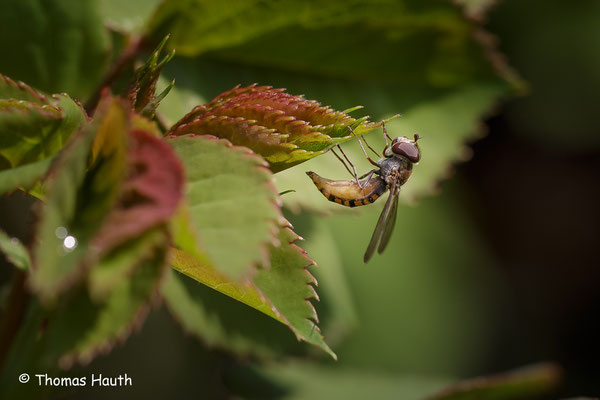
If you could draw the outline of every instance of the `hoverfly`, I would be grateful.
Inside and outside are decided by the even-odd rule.
[[[415,134],[412,140],[403,136],[392,139],[387,133],[384,123],[382,121],[383,133],[386,145],[382,153],[383,157],[376,162],[369,157],[360,139],[349,126],[352,135],[356,137],[365,156],[376,168],[359,177],[354,166],[345,154],[339,145],[337,146],[345,159],[352,168],[352,172],[344,161],[332,148],[332,152],[344,165],[350,174],[354,176],[354,180],[348,181],[337,181],[324,178],[311,171],[306,172],[319,190],[328,200],[347,207],[363,206],[372,203],[389,190],[389,196],[379,218],[364,256],[364,262],[367,263],[377,247],[378,253],[382,253],[388,244],[395,225],[400,187],[408,180],[412,172],[413,164],[418,163],[420,159],[420,150],[418,145],[419,135]],[[368,148],[376,154],[378,153],[363,139]]]

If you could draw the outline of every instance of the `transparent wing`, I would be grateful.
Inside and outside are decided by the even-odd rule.
[[[390,193],[390,196],[393,196],[393,202],[386,226],[384,230],[377,250],[381,254],[385,249],[388,243],[394,230],[396,219],[398,207],[398,192],[395,194]]]
[[[394,181],[390,189],[390,193],[387,200],[385,205],[381,213],[376,226],[372,235],[370,242],[364,255],[364,262],[367,263],[372,256],[386,229],[385,229],[388,223],[390,215],[390,212],[394,203],[394,199],[398,198],[392,194],[396,192],[396,181]]]

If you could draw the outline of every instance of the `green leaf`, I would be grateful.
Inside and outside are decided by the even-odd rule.
[[[25,190],[29,190],[34,187],[35,183],[41,180],[48,170],[53,160],[50,158],[35,162],[18,167],[1,171],[0,172],[0,193],[8,193],[18,188],[22,188]]]
[[[151,235],[145,236],[150,251],[145,257],[134,259],[134,271],[127,279],[120,279],[106,296],[104,301],[94,302],[84,290],[80,291],[68,301],[63,302],[60,307],[50,315],[46,338],[49,353],[58,356],[59,365],[63,368],[68,368],[75,363],[87,363],[99,353],[108,351],[117,343],[123,341],[131,332],[135,326],[140,326],[147,313],[149,306],[157,294],[167,268],[165,263],[167,235],[164,228],[156,228]],[[130,250],[125,247],[117,251],[125,254],[110,255],[110,260],[104,260],[105,263],[120,263]],[[107,264],[101,268],[110,268]]]
[[[72,131],[73,132],[79,130],[88,119],[87,115],[81,104],[73,100],[69,95],[64,93],[60,94],[56,94],[52,95],[53,104],[63,112],[63,129]]]
[[[167,278],[162,290],[166,305],[176,321],[180,323],[185,331],[196,336],[204,343],[212,347],[223,348],[242,355],[250,354],[263,357],[271,357],[278,356],[298,347],[297,341],[273,311],[272,306],[251,284],[232,283],[214,273],[210,274],[211,269],[189,256],[175,255],[175,250],[170,259],[177,258],[177,262],[172,262],[182,274],[173,271]],[[248,306],[252,307],[261,312],[252,311]],[[199,280],[205,283],[200,285]]]
[[[6,169],[37,161],[53,154],[63,146],[71,131],[60,129],[62,115],[60,110],[54,107],[16,100],[0,100],[0,169]]]
[[[557,365],[548,363],[528,367],[506,373],[467,380],[448,387],[436,394],[427,398],[429,400],[523,400],[538,398],[551,393],[557,388],[562,378],[562,371]]]
[[[328,149],[352,138],[351,128],[357,136],[379,127],[380,123],[369,123],[367,117],[356,119],[351,117],[345,112],[336,111],[313,100],[307,100],[300,96],[293,96],[280,89],[274,89],[269,86],[256,86],[238,87],[222,93],[207,104],[197,106],[172,127],[169,132],[173,135],[196,134],[209,134],[228,139],[234,144],[248,147],[265,158],[270,164],[270,168],[275,172],[288,168],[321,154]]]
[[[165,140],[171,145],[183,163],[187,177],[186,201],[189,206],[190,230],[195,238],[189,239],[195,244],[197,257],[200,253],[209,259],[211,264],[222,274],[235,279],[247,276],[259,265],[268,267],[269,262],[267,246],[275,240],[281,216],[278,205],[280,200],[272,182],[272,176],[264,161],[246,148],[232,146],[228,141],[206,136],[187,136],[169,137]],[[182,239],[175,237],[175,244],[179,245]]]
[[[168,239],[167,231],[164,226],[155,228],[152,233],[139,240],[144,240],[150,251],[136,260],[130,276],[117,282],[104,299],[92,299],[81,285],[62,298],[56,309],[46,309],[33,297],[17,336],[14,341],[0,375],[0,397],[9,398],[20,395],[24,398],[39,398],[47,394],[48,387],[20,384],[17,378],[24,370],[31,374],[35,371],[42,371],[50,376],[64,376],[66,372],[58,370],[59,365],[63,368],[69,368],[75,363],[83,364],[87,363],[98,354],[108,352],[114,345],[125,340],[130,333],[141,325],[150,306],[155,300],[168,268],[165,262],[165,252]],[[102,262],[122,260],[121,255],[112,254]],[[115,252],[128,252],[127,247],[122,247]]]
[[[310,299],[319,299],[313,286],[318,283],[306,268],[315,264],[295,242],[299,237],[288,227],[283,227],[279,233],[280,246],[270,246],[270,268],[259,270],[252,281],[235,282],[225,277],[204,260],[199,259],[184,251],[175,249],[171,251],[169,262],[175,269],[199,282],[247,305],[287,325],[299,339],[320,347],[334,358],[336,356],[324,341],[317,324],[318,318]],[[173,311],[183,322],[184,327],[197,334],[218,345],[230,345],[237,351],[246,351],[249,343],[257,343],[254,339],[246,337],[238,339],[232,338],[230,333],[224,333],[221,326],[197,326],[205,317],[204,305],[197,300],[176,281],[166,286],[168,301]],[[268,352],[259,340],[257,353]]]
[[[1,230],[0,231],[0,254],[4,254],[8,261],[16,267],[23,270],[29,270],[30,268],[31,262],[28,250],[16,237],[11,237]]]
[[[154,228],[122,244],[104,257],[95,265],[90,270],[87,278],[89,295],[94,302],[103,301],[110,295],[113,288],[119,285],[122,281],[134,279],[137,270],[140,266],[140,260],[149,259],[156,251],[156,249],[166,246],[166,242],[167,238],[163,229],[158,228]]]
[[[485,400],[523,400],[536,399],[554,392],[560,380],[561,372],[555,364],[543,364],[528,367],[508,373],[473,379],[453,384],[450,379],[438,377],[423,377],[367,371],[363,369],[345,368],[311,364],[304,362],[291,362],[255,368],[237,368],[230,371],[227,377],[228,387],[236,394],[249,399],[268,398],[265,381],[275,385],[288,393],[281,398],[289,399],[342,398],[346,399],[383,398],[399,398],[409,400],[466,400],[470,399]],[[257,375],[261,378],[262,385],[256,385]],[[250,376],[254,382],[249,382]]]
[[[422,399],[433,391],[438,390],[449,384],[451,380],[440,377],[426,377],[412,376],[408,374],[394,374],[384,371],[371,371],[360,368],[344,368],[339,365],[327,366],[311,363],[297,362],[277,363],[260,367],[241,367],[233,368],[227,371],[226,378],[228,389],[238,396],[245,399],[264,399],[274,397],[269,391],[269,386],[276,388],[280,394],[277,398],[298,400],[327,399],[361,400],[365,398],[415,400]]]
[[[248,281],[240,282],[233,282],[218,271],[206,262],[197,258],[190,254],[180,250],[172,249],[169,255],[169,262],[171,266],[180,272],[199,282],[239,301],[281,322],[284,322],[268,301],[256,288],[253,284]],[[179,287],[171,289],[180,291]]]
[[[123,102],[106,98],[97,111],[95,117],[86,129],[79,134],[61,154],[50,171],[47,202],[38,210],[39,218],[37,232],[32,254],[34,267],[31,279],[32,287],[44,301],[52,301],[71,284],[82,276],[85,270],[84,260],[89,263],[97,256],[98,250],[89,248],[93,236],[116,201],[120,190],[120,185],[126,171],[126,157],[129,111]]]
[[[142,30],[161,0],[131,0],[127,1],[115,0],[98,0],[99,11],[105,24],[112,29],[124,33],[138,32]]]
[[[0,61],[0,71],[15,79],[22,80],[39,89],[49,93],[67,92],[76,98],[83,99],[90,94],[98,85],[105,69],[109,54],[109,37],[96,10],[95,1],[83,2],[76,0],[59,1],[55,0],[8,0],[3,2],[2,11],[0,15],[0,47],[4,53]]]
[[[282,227],[279,239],[281,243],[279,247],[271,246],[271,268],[263,269],[258,272],[253,281],[256,286],[269,300],[299,340],[305,341],[321,348],[333,358],[338,358],[325,342],[318,326],[318,317],[310,299],[319,299],[314,287],[318,283],[308,270],[309,266],[315,265],[314,261],[307,256],[305,251],[295,244],[300,237],[293,232],[290,227]]]
[[[482,54],[481,45],[473,38],[474,24],[464,19],[460,10],[449,2],[429,1],[416,3],[408,1],[330,1],[326,7],[316,0],[304,2],[300,5],[291,0],[259,5],[255,2],[236,2],[225,8],[206,0],[187,1],[169,1],[162,4],[150,25],[154,35],[160,37],[168,32],[172,33],[171,45],[182,55],[195,56],[210,52],[212,59],[233,60],[240,64],[257,65],[295,71],[308,71],[330,77],[400,82],[413,85],[432,84],[446,86],[456,86],[474,77],[491,78],[490,69]],[[390,63],[388,54],[392,48],[399,62]],[[370,57],[363,53],[366,48]]]
[[[238,1],[230,3],[229,7],[222,7],[218,4],[205,1],[168,1],[161,4],[150,23],[150,31],[173,32],[176,43],[172,43],[172,47],[180,49],[187,55],[192,55],[198,52],[221,47],[228,44],[242,42],[247,37],[255,36],[262,31],[268,30],[275,26],[293,19],[297,16],[304,15],[295,3],[295,10],[284,16],[272,12],[270,7],[256,7],[256,1],[248,2]],[[234,24],[239,14],[243,14],[239,21],[241,26]],[[255,23],[259,18],[263,21],[259,24]],[[209,29],[210,25],[214,29]],[[192,41],[193,36],[196,40]]]
[[[5,193],[19,188],[30,189],[46,173],[51,161],[51,157],[63,147],[75,131],[81,128],[86,120],[85,112],[81,107],[66,95],[56,95],[49,97],[35,91],[23,83],[18,84],[0,74],[0,97],[7,97],[0,101],[0,193]]]
[[[318,310],[321,321],[321,328],[327,338],[328,344],[333,345],[341,342],[343,338],[359,326],[359,321],[356,308],[357,301],[354,297],[349,285],[340,254],[340,249],[329,225],[330,221],[305,214],[290,219],[298,232],[302,232],[306,239],[302,246],[321,267],[313,270],[313,274],[319,283],[319,296],[321,300],[318,304]]]

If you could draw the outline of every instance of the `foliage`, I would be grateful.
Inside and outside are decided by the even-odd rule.
[[[282,210],[327,212],[335,206],[323,200],[303,173],[307,169],[335,173],[344,169],[327,152],[335,146],[377,129],[384,124],[393,136],[421,133],[424,158],[407,190],[410,199],[430,194],[440,179],[448,175],[452,163],[467,158],[465,144],[479,133],[479,122],[497,101],[523,87],[521,81],[490,46],[474,17],[483,14],[488,2],[463,2],[464,9],[450,2],[381,1],[319,2],[234,2],[227,6],[203,0],[128,1],[103,0],[91,3],[28,0],[8,2],[2,9],[0,44],[7,55],[0,64],[0,195],[20,190],[37,197],[32,241],[25,246],[0,231],[0,249],[26,278],[33,297],[0,376],[0,394],[15,396],[23,391],[14,378],[20,370],[65,368],[86,363],[128,337],[133,328],[140,325],[155,298],[161,297],[181,327],[209,344],[262,359],[305,353],[280,330],[285,325],[299,341],[306,341],[336,358],[332,343],[338,344],[360,322],[354,298],[344,266],[351,251],[343,251],[338,239],[354,234],[355,228],[333,229],[313,216],[296,217],[308,234],[307,248],[327,261],[320,273]],[[266,373],[275,381],[286,378],[299,396],[318,397],[324,393],[322,372],[298,374],[288,367]],[[328,300],[323,335],[314,303],[319,300],[314,274],[324,279],[323,296]],[[361,171],[369,168],[357,146],[343,147]],[[341,385],[356,375],[320,365],[324,376],[336,376]],[[375,334],[366,340],[377,355],[389,344],[388,338]],[[526,391],[503,392],[489,387],[500,398],[518,398]],[[360,109],[363,102],[376,118],[349,115]],[[315,382],[311,392],[299,389],[306,380]],[[374,148],[383,148],[383,139],[376,136]],[[54,36],[34,28],[44,24]],[[379,331],[387,321],[376,320]],[[149,44],[157,47],[144,56]],[[359,362],[346,350],[350,362]],[[395,387],[386,377],[381,383]]]
[[[288,390],[293,389],[293,399],[310,399],[318,397],[356,399],[362,399],[369,396],[380,398],[396,397],[410,399],[445,400],[490,399],[526,399],[535,398],[548,393],[559,383],[561,371],[553,364],[541,364],[506,373],[473,379],[453,384],[448,379],[427,377],[414,377],[403,375],[366,373],[356,369],[342,369],[334,370],[296,362],[264,367],[254,372],[261,376],[270,378]],[[247,370],[239,369],[234,372],[233,379],[239,384],[240,392],[245,398],[256,399],[263,398],[268,395],[263,389],[249,386],[244,381]],[[307,381],[314,382],[314,385],[305,385]]]
[[[237,87],[221,94],[207,104],[196,107],[171,128],[170,133],[174,135],[180,135],[192,132],[202,134],[214,134],[250,148],[267,160],[272,171],[277,172],[305,161],[323,153],[334,145],[339,144],[352,138],[351,129],[358,136],[376,128],[380,124],[366,123],[366,117],[356,120],[345,113],[333,110],[329,107],[323,107],[317,102],[284,93],[283,89],[276,89],[266,86],[252,85],[248,87]]]

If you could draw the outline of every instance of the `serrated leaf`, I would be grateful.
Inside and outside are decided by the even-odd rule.
[[[277,247],[271,246],[271,268],[260,270],[254,278],[253,281],[256,286],[269,300],[299,340],[305,341],[321,348],[336,360],[338,358],[325,342],[318,326],[318,317],[310,299],[319,300],[314,287],[318,283],[308,270],[309,267],[315,265],[314,261],[307,256],[306,251],[302,250],[295,242],[301,238],[293,232],[290,226],[281,228],[280,237],[281,246]]]
[[[337,111],[314,100],[307,100],[300,96],[294,96],[269,86],[252,85],[247,87],[236,87],[217,96],[211,102],[196,107],[172,127],[169,132],[173,135],[196,134],[208,134],[227,139],[234,144],[248,147],[265,158],[270,164],[270,168],[275,172],[288,168],[321,154],[330,148],[352,138],[351,128],[358,136],[378,127],[380,123],[368,122],[367,116],[356,120],[344,112]]]
[[[270,245],[270,268],[259,270],[252,281],[236,282],[227,278],[220,273],[205,260],[201,260],[184,251],[173,249],[170,254],[169,263],[178,271],[203,284],[256,309],[288,326],[299,340],[305,341],[319,347],[336,359],[335,355],[325,342],[317,325],[318,318],[310,299],[319,299],[313,285],[318,284],[307,268],[315,264],[295,242],[300,238],[286,225],[280,229],[280,246]],[[172,304],[172,307],[184,321],[184,326],[199,335],[208,334],[212,336],[211,340],[220,340],[217,344],[223,344],[227,337],[215,338],[209,328],[196,328],[197,322],[189,321],[191,313],[203,313],[202,305],[194,303],[177,282],[172,282],[167,288],[167,296],[171,297],[170,302],[182,301],[182,304]],[[234,344],[235,348],[247,350],[244,340],[240,343]]]
[[[250,282],[246,281],[242,282],[234,282],[224,276],[209,264],[200,260],[192,255],[183,251],[175,249],[171,249],[169,256],[169,263],[178,271],[199,282],[241,302],[281,322],[284,322],[273,309],[271,305]],[[179,288],[171,287],[171,290],[180,292]],[[171,285],[178,285],[174,281]]]
[[[54,107],[16,100],[0,100],[0,170],[9,169],[45,158],[53,154],[61,148],[71,132],[60,130],[62,116],[61,111]]]
[[[264,161],[246,148],[232,146],[228,141],[206,136],[185,135],[177,137],[169,137],[165,140],[171,145],[184,165],[187,181],[186,201],[189,207],[189,216],[192,235],[198,235],[193,241],[197,248],[196,255],[202,253],[219,272],[234,279],[249,275],[258,264],[268,267],[269,263],[267,245],[275,240],[281,215],[278,207],[279,197],[272,184],[272,176]],[[178,246],[179,241],[176,236],[175,243]]]
[[[244,356],[250,354],[263,357],[275,357],[298,348],[298,343],[285,325],[277,318],[268,304],[262,307],[259,293],[254,291],[250,294],[250,298],[259,300],[258,306],[269,313],[254,312],[246,306],[252,306],[245,295],[246,304],[230,296],[223,296],[220,292],[200,283],[194,279],[174,271],[169,274],[161,291],[164,297],[166,305],[176,321],[181,325],[184,331],[197,337],[204,343],[212,347],[222,348]],[[232,288],[231,283],[216,288]]]
[[[48,184],[48,198],[46,203],[38,209],[39,221],[32,253],[34,266],[31,277],[31,286],[45,302],[53,300],[83,273],[84,259],[93,259],[98,256],[96,249],[88,248],[95,232],[102,224],[107,214],[116,202],[122,180],[126,171],[126,153],[129,113],[126,105],[115,99],[106,98],[97,111],[94,119],[64,151],[53,165]]]
[[[74,132],[81,128],[84,123],[88,121],[88,118],[86,112],[83,108],[80,103],[74,100],[68,95],[64,93],[52,95],[52,104],[56,107],[60,109],[63,114],[63,129],[70,130]]]
[[[7,260],[16,267],[25,271],[30,269],[31,262],[27,248],[20,242],[18,238],[7,235],[4,231],[0,230],[0,254],[4,254]]]
[[[298,231],[300,227],[308,225],[310,229],[303,233],[306,239],[302,246],[315,261],[324,267],[314,269],[313,274],[319,283],[319,295],[320,299],[318,311],[322,319],[321,328],[327,338],[328,344],[333,345],[341,342],[359,323],[356,308],[357,299],[355,299],[349,285],[348,279],[340,253],[340,249],[336,242],[328,221],[324,218],[311,217],[305,213],[295,218],[291,219]]]
[[[558,387],[562,377],[562,370],[555,364],[548,363],[527,367],[506,373],[472,379],[449,386],[438,393],[427,398],[427,400],[485,400],[489,399],[500,400],[523,400],[541,397],[550,393]]]
[[[83,99],[98,86],[108,60],[110,44],[108,35],[96,10],[96,2],[82,2],[77,0],[59,1],[33,0],[8,0],[3,2],[0,17],[0,46],[3,50],[3,55],[0,59],[0,72],[18,80],[22,80],[35,87],[48,93],[66,92],[76,98]]]
[[[26,101],[38,104],[39,105],[50,105],[50,101],[46,95],[35,90],[25,83],[20,81],[16,82],[8,77],[3,75],[0,72],[0,99],[13,99]]]
[[[66,143],[70,138],[86,121],[85,111],[76,103],[66,95],[56,95],[48,97],[35,91],[23,83],[16,84],[10,79],[0,75],[0,97],[5,96],[13,98],[0,100],[0,193],[5,193],[19,188],[30,189],[46,173],[52,158]]]

